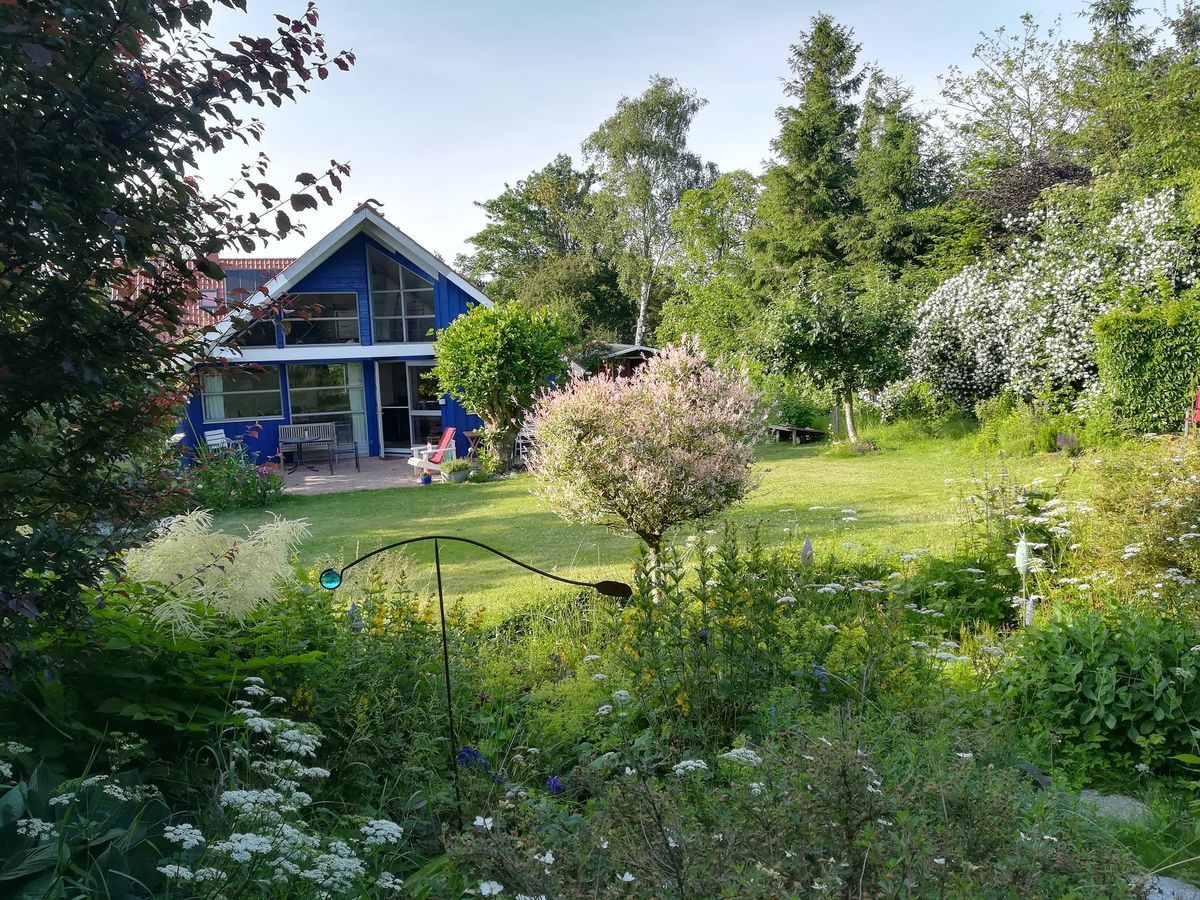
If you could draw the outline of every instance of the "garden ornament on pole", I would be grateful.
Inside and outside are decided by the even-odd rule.
[[[384,552],[414,543],[432,541],[434,546],[434,560],[439,606],[450,759],[453,773],[457,815],[461,831],[461,798],[459,790],[458,750],[454,722],[448,641],[440,558],[440,542],[445,541],[463,543],[478,547],[538,575],[566,584],[594,589],[604,595],[625,600],[632,596],[632,587],[622,582],[605,580],[594,582],[575,580],[550,573],[514,558],[492,547],[472,539],[445,535],[428,535],[402,540],[386,545],[357,558],[339,569],[328,568],[321,572],[319,580],[322,587],[331,591],[341,586],[346,572],[363,561]]]

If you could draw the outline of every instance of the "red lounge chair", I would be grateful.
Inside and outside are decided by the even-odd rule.
[[[447,459],[446,453],[450,453],[448,459],[454,459],[454,447],[452,443],[456,431],[455,427],[447,427],[444,431],[436,449],[429,447],[413,447],[413,454],[407,461],[422,473],[440,471],[440,464]]]
[[[1193,406],[1186,415],[1184,423],[1184,435],[1188,436],[1190,432],[1200,426],[1200,389],[1198,389],[1196,399]]]

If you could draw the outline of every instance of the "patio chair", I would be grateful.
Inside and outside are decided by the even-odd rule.
[[[204,437],[206,446],[210,449],[223,449],[231,446],[232,442],[222,429],[204,431]]]
[[[536,437],[536,429],[531,426],[526,425],[520,429],[514,441],[513,448],[513,452],[514,462],[518,462],[524,464],[527,453],[531,450]]]
[[[360,464],[358,445],[354,439],[352,427],[348,424],[340,423],[335,425],[336,437],[332,452],[337,459],[348,458],[352,457],[354,459],[356,471],[361,471]]]
[[[412,448],[412,455],[407,462],[423,474],[441,471],[440,463],[455,459],[455,447],[453,443],[453,438],[456,431],[455,427],[448,427],[444,430],[436,449],[428,445],[423,447],[417,446]]]

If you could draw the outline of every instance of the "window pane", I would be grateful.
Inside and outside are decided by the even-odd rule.
[[[334,424],[336,429],[339,425],[349,427],[355,443],[359,445],[360,449],[365,451],[368,445],[365,414],[360,413],[325,413],[294,415],[292,419],[294,424],[303,424],[311,422],[329,422]]]
[[[272,317],[258,319],[253,321],[232,339],[230,343],[240,347],[276,347],[276,336],[275,323]],[[245,322],[249,321],[248,317],[240,322]],[[241,325],[238,321],[234,326]]]
[[[204,395],[204,414],[206,421],[225,419],[235,419],[277,417],[282,415],[281,397],[277,391],[267,393],[228,393],[221,395]]]
[[[411,317],[432,317],[434,313],[434,295],[432,289],[423,291],[405,292],[406,314]]]
[[[402,295],[398,292],[386,292],[382,293],[372,292],[372,315],[378,317],[402,316],[403,312],[401,299]]]
[[[415,438],[414,445],[419,445],[429,443],[436,445],[440,440],[443,429],[440,416],[412,414],[411,419],[413,432]]]
[[[295,312],[306,311],[311,317],[328,318],[358,318],[357,295],[352,293],[299,293],[288,296],[288,307]]]
[[[371,291],[398,290],[402,288],[400,265],[373,247],[368,247],[368,258],[370,285]]]
[[[328,387],[346,385],[349,377],[348,366],[344,364],[334,365],[288,365],[288,372],[289,384],[291,388],[320,387]],[[359,374],[361,381],[361,368]]]
[[[429,281],[406,268],[401,267],[402,277],[405,290],[433,289],[433,284]]]
[[[384,407],[408,407],[408,400],[407,379],[405,365],[401,363],[380,363],[379,368],[380,405]]]
[[[433,317],[427,318],[414,318],[408,320],[408,338],[409,342],[425,342],[434,340],[433,335],[429,333],[435,326],[435,321]]]
[[[231,366],[226,368],[212,368],[203,370],[201,374],[202,390],[207,393],[228,393],[240,391],[278,391],[280,383],[279,367],[254,368],[242,366]]]
[[[229,300],[243,299],[256,292],[273,276],[273,272],[260,269],[230,269],[225,271],[225,278],[223,283],[224,295]]]
[[[409,366],[410,393],[415,400],[413,410],[440,410],[440,404],[435,381],[427,375],[432,370],[431,366],[414,366]]]
[[[408,410],[404,408],[384,408],[381,413],[383,442],[385,447],[407,449],[412,446],[410,428],[410,419]]]
[[[285,345],[318,344],[359,343],[359,323],[357,318],[349,319],[289,319],[284,320]]]
[[[377,343],[404,342],[404,320],[399,318],[390,318],[388,319],[375,319],[373,323],[374,331],[374,339]]]
[[[299,415],[330,411],[347,411],[352,409],[348,388],[340,388],[312,389],[293,391],[291,396],[293,415]]]

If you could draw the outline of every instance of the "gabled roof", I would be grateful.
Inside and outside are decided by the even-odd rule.
[[[630,355],[658,355],[659,349],[644,345],[616,343],[607,343],[608,352],[601,355],[600,359],[610,359]]]
[[[377,210],[365,202],[300,257],[296,258],[262,287],[262,295],[248,299],[250,305],[260,305],[287,292],[324,262],[346,242],[358,234],[363,233],[385,247],[405,257],[428,273],[443,275],[478,303],[490,307],[494,304],[481,290],[461,276],[440,259],[390,222]],[[233,323],[227,319],[215,324],[215,330],[212,334],[218,341],[227,334]]]
[[[219,320],[215,312],[225,298],[225,282],[219,281],[196,271],[193,278],[192,291],[185,301],[182,322],[185,326],[213,327]],[[294,262],[296,258],[234,258],[215,256],[211,258],[226,272],[252,270],[265,273],[262,280],[266,281]],[[140,269],[133,277],[126,290],[137,293],[144,289],[151,281],[151,277]]]

